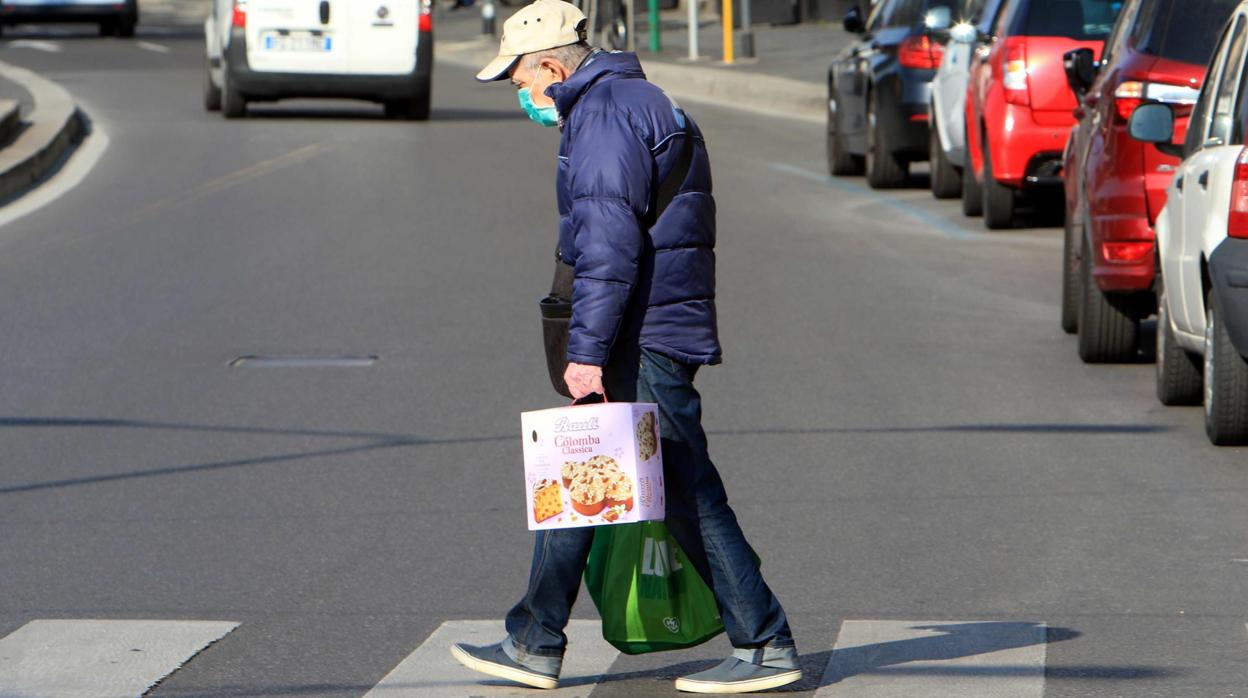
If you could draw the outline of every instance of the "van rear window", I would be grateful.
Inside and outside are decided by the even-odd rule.
[[[1015,34],[1033,36],[1049,36],[1064,37],[1080,41],[1102,40],[1108,37],[1119,12],[1124,4],[1122,0],[1031,0]]]
[[[1155,56],[1196,65],[1207,65],[1222,29],[1240,0],[1147,0],[1141,11],[1142,21],[1138,27],[1133,43],[1138,50]]]

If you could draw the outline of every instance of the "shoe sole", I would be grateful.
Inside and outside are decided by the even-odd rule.
[[[454,658],[466,667],[475,671],[492,676],[516,682],[530,687],[542,689],[556,689],[559,681],[538,674],[477,659],[461,649],[457,646],[452,646],[451,653]]]
[[[747,681],[726,683],[694,680],[683,678],[676,679],[675,688],[679,691],[706,694],[729,694],[761,691],[781,687],[802,679],[802,673],[799,669],[789,672]]]

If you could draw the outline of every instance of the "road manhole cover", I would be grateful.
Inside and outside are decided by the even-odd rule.
[[[379,355],[245,355],[230,361],[228,365],[234,368],[355,368],[371,366],[379,360]]]

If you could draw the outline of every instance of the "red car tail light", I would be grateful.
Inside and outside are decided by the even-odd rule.
[[[1103,244],[1103,257],[1110,262],[1133,262],[1140,261],[1153,252],[1154,242],[1108,242]]]
[[[247,16],[246,7],[246,0],[234,0],[231,23],[232,27],[241,28],[245,28]]]
[[[1230,209],[1228,217],[1228,236],[1238,238],[1248,238],[1248,148],[1241,152],[1236,164],[1230,200]]]
[[[937,69],[943,60],[943,47],[930,39],[927,35],[909,37],[900,44],[898,55],[899,62],[903,67],[918,69]]]
[[[418,23],[418,32],[431,32],[433,23],[432,20],[432,0],[423,0],[420,4],[420,13]]]
[[[1159,102],[1171,105],[1177,117],[1188,116],[1199,94],[1199,89],[1192,86],[1134,80],[1127,80],[1118,85],[1114,92],[1115,110],[1122,124],[1128,122],[1133,111],[1143,102]]]
[[[1147,83],[1136,81],[1127,81],[1120,84],[1114,91],[1114,96],[1116,111],[1119,118],[1124,123],[1129,120],[1132,113],[1143,101]]]
[[[1026,46],[1018,36],[1007,39],[1001,53],[1002,64],[1000,68],[1000,72],[1005,101],[1010,104],[1030,106]]]

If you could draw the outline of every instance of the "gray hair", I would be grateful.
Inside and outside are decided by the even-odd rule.
[[[522,57],[522,66],[528,71],[536,71],[542,59],[547,57],[557,60],[570,70],[574,71],[591,52],[592,48],[584,40],[577,43],[526,54]]]

